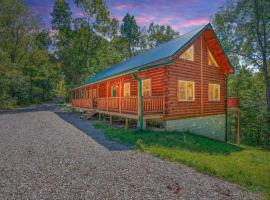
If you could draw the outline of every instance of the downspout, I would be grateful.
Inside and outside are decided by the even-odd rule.
[[[138,78],[136,74],[134,72],[132,75],[132,78],[138,81],[139,85],[139,126],[140,124],[139,129],[142,130],[143,128],[143,104],[142,89],[142,79]]]
[[[225,115],[226,113],[225,126],[225,142],[227,142],[228,127],[228,75],[226,75],[226,111]]]

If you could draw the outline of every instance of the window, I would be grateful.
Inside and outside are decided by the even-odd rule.
[[[96,90],[97,89],[93,89],[92,91],[93,95],[92,93],[93,98],[96,98],[96,93],[97,95]]]
[[[213,55],[208,48],[208,65],[214,66],[218,67],[218,65]]]
[[[212,101],[219,101],[220,99],[220,85],[218,84],[211,84],[210,82],[209,87],[209,100]]]
[[[180,55],[180,58],[183,59],[187,60],[194,61],[194,46],[193,45],[187,49],[184,53]]]
[[[124,83],[124,95],[125,97],[129,97],[130,95],[130,83]]]
[[[114,97],[116,97],[116,86],[114,84],[112,87],[112,92],[111,96]]]
[[[178,83],[178,100],[181,101],[194,101],[195,99],[195,85],[194,81],[187,81],[179,80]]]
[[[151,79],[146,79],[142,80],[142,90],[143,88],[142,95],[145,96],[151,96]]]

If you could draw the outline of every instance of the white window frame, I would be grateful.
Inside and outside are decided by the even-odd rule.
[[[124,97],[130,97],[131,93],[130,88],[131,90],[130,86],[130,82],[126,82],[125,84],[124,82]],[[128,86],[128,88],[125,87]],[[125,90],[129,89],[128,90],[128,91]],[[128,95],[125,94],[128,93]]]
[[[220,101],[220,94],[221,96],[220,92],[220,84],[216,83],[209,83],[208,88],[208,97],[209,101]],[[219,94],[218,99],[215,98],[216,94],[216,87],[218,87],[219,89]],[[211,98],[210,89],[212,85],[213,87],[213,98]]]
[[[149,90],[149,95],[147,96],[152,96],[152,81],[149,77],[148,79],[143,79],[142,82],[142,96],[144,96],[144,82],[149,81],[149,87],[150,85]]]
[[[180,56],[180,58],[185,60],[194,61],[194,45],[191,45],[190,47],[183,52]],[[192,52],[192,58],[190,59],[185,57],[185,53],[188,51],[191,50]]]
[[[177,91],[178,101],[182,102],[186,102],[195,101],[195,81],[179,80],[178,79],[178,84]],[[186,98],[187,99],[180,99],[180,85],[183,81],[186,85],[185,90],[186,96],[185,94]],[[188,97],[187,93],[188,91],[187,87],[188,83],[192,83],[193,87],[193,98],[194,99],[190,100],[187,98]]]

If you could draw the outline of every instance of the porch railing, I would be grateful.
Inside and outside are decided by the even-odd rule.
[[[93,103],[91,98],[87,98],[85,99],[73,99],[72,102],[72,106],[76,107],[85,108],[91,108],[93,107],[92,104]]]
[[[121,112],[136,113],[138,112],[138,98],[136,97],[124,97],[122,98],[121,99]]]
[[[143,97],[143,112],[149,113],[150,112],[163,112],[164,110],[164,96],[153,96],[149,97]]]
[[[139,105],[138,97],[134,96],[136,97],[108,97],[96,98],[96,102],[97,102],[96,106],[97,109],[115,112],[124,113],[137,114],[139,109],[138,107]],[[164,96],[151,96],[149,97],[143,97],[143,112],[146,113],[164,113],[165,106],[164,103],[165,103]],[[72,105],[76,107],[87,108],[93,108],[93,103],[92,99],[73,99],[72,101]]]
[[[240,108],[240,97],[229,97],[228,100],[228,107],[231,108]]]
[[[97,98],[97,109],[112,111],[123,113],[138,113],[138,97],[111,97],[105,98],[107,97],[103,98]],[[163,113],[164,111],[164,96],[152,96],[150,97],[143,97],[143,112],[146,113]]]

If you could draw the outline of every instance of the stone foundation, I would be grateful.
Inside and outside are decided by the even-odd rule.
[[[214,115],[201,117],[197,117],[184,119],[173,120],[169,120],[165,122],[165,127],[167,131],[188,131],[192,133],[208,137],[214,139],[222,141],[225,141],[225,122],[226,118],[225,114],[221,114],[223,115]]]

